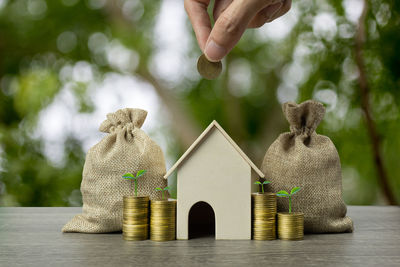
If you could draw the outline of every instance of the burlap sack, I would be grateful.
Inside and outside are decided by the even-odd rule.
[[[352,232],[353,228],[352,220],[346,216],[347,209],[342,199],[342,182],[340,161],[338,153],[332,141],[327,136],[319,135],[315,132],[325,113],[325,108],[321,103],[309,100],[298,105],[292,102],[284,103],[283,111],[290,125],[291,132],[281,134],[273,144],[268,149],[262,164],[261,169],[267,180],[271,181],[268,187],[270,191],[275,192],[282,190],[290,191],[294,186],[300,186],[302,190],[293,196],[293,211],[305,213],[304,222],[305,232],[311,233]],[[278,198],[278,211],[288,212],[288,198]]]
[[[155,187],[165,187],[167,182],[163,177],[166,171],[165,162],[162,150],[144,131],[140,129],[148,113],[143,110],[126,108],[107,115],[107,119],[100,125],[100,131],[108,134],[88,151],[84,165],[81,189],[83,200],[83,213],[76,216],[62,228],[62,232],[104,233],[122,230],[122,201],[124,195],[134,195],[132,181],[123,179],[122,175],[128,172],[134,173],[143,169],[148,171],[142,176],[138,178],[138,196],[150,196],[150,199],[160,199],[161,193],[155,191]]]

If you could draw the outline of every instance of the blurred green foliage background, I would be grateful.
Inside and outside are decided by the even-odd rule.
[[[201,54],[190,25],[183,11],[183,1],[105,0],[0,0],[0,206],[81,206],[79,188],[86,149],[81,137],[93,138],[91,145],[100,140],[101,135],[86,130],[71,132],[68,127],[74,121],[69,121],[64,129],[59,129],[46,122],[45,112],[63,94],[68,93],[75,103],[76,110],[63,109],[52,113],[60,121],[83,115],[89,121],[99,108],[107,109],[108,98],[117,94],[111,85],[106,92],[102,102],[92,97],[97,87],[107,82],[110,77],[130,77],[135,80],[136,92],[154,92],[157,100],[148,104],[157,107],[153,127],[149,127],[149,135],[162,141],[169,167],[212,120],[216,119],[256,164],[260,164],[267,148],[280,133],[289,130],[281,111],[281,103],[290,100],[299,102],[312,98],[323,102],[327,108],[327,115],[317,131],[330,137],[338,149],[342,164],[344,197],[347,204],[398,204],[400,200],[400,110],[400,2],[393,0],[310,0],[294,1],[291,11],[283,17],[257,30],[248,30],[239,43],[223,61],[224,71],[219,79],[214,81],[203,80],[195,71],[196,59]],[[44,121],[46,131],[65,133],[58,160],[54,160],[46,147],[46,135],[40,134]],[[176,38],[165,45],[165,38],[179,31],[181,38]],[[134,87],[127,86],[122,92],[119,101]],[[76,127],[85,129],[82,122]],[[145,97],[139,101],[150,101]],[[176,194],[175,186],[171,195]],[[93,122],[100,125],[101,120]]]

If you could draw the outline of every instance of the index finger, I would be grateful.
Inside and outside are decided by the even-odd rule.
[[[190,20],[196,36],[200,49],[204,52],[205,45],[210,34],[211,30],[211,23],[210,18],[207,12],[207,8],[211,0],[185,0],[184,5],[185,9],[188,14]]]

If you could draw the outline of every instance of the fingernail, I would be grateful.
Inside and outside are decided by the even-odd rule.
[[[219,61],[225,56],[226,52],[225,48],[219,45],[212,40],[210,40],[207,44],[204,53],[208,60],[213,61]]]

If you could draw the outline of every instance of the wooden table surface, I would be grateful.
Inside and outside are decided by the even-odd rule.
[[[217,241],[210,237],[199,238],[186,241],[154,242],[149,240],[132,242],[123,240],[121,234],[95,234],[61,233],[62,226],[74,215],[80,212],[82,208],[0,208],[0,266],[13,266],[17,265],[28,266],[177,266],[255,266],[259,265],[294,266],[400,266],[400,208],[393,206],[389,207],[367,206],[349,206],[348,215],[354,220],[355,228],[355,233],[338,234],[306,235],[304,241],[283,241],[279,240],[269,241]]]

